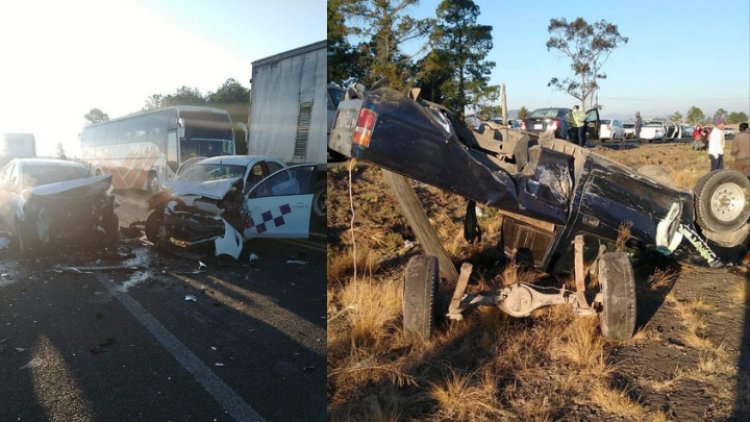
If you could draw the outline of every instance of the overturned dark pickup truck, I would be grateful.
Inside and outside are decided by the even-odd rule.
[[[109,191],[111,183],[111,175],[89,177],[89,169],[78,163],[60,160],[36,159],[14,159],[5,166],[0,177],[0,222],[14,234],[21,254],[27,256],[44,250],[52,246],[74,241],[81,243],[114,245],[118,240],[119,222],[114,210],[116,203]]]
[[[475,305],[493,305],[514,316],[526,316],[539,307],[555,304],[571,304],[579,315],[599,314],[602,332],[611,338],[626,339],[634,333],[636,311],[635,282],[629,255],[625,252],[613,252],[622,226],[630,226],[630,236],[625,246],[632,250],[652,249],[670,255],[699,257],[712,266],[723,265],[716,252],[716,246],[731,247],[742,245],[748,236],[750,211],[750,181],[739,173],[727,170],[714,171],[701,178],[693,192],[679,190],[570,142],[552,138],[552,134],[508,133],[508,139],[501,139],[498,133],[477,133],[466,128],[450,110],[430,102],[415,100],[389,89],[378,89],[340,104],[329,142],[333,149],[411,178],[460,195],[470,200],[497,208],[503,217],[501,248],[510,257],[526,256],[535,267],[553,274],[575,273],[576,291],[543,288],[527,284],[517,284],[487,295],[464,295],[472,266],[464,263],[448,314],[451,318],[460,319],[462,310]],[[436,261],[430,257],[416,257],[408,264],[404,300],[405,330],[424,336],[430,334],[432,319],[417,304],[434,303],[426,295],[433,294],[437,274]],[[600,292],[586,291],[585,278],[590,273],[598,278]],[[469,218],[474,206],[469,206],[466,214]]]

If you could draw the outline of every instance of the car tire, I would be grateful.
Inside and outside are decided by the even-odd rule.
[[[713,171],[699,179],[694,190],[696,198],[695,204],[697,225],[703,229],[718,233],[730,233],[742,227],[750,217],[750,199],[746,193],[750,190],[750,180],[739,172],[725,169]]]
[[[326,214],[327,188],[325,180],[320,180],[315,184],[314,189],[314,194],[312,204],[312,208],[313,216],[318,219],[325,220]]]
[[[165,241],[162,235],[162,231],[164,228],[164,212],[162,209],[158,209],[151,212],[148,216],[145,223],[145,233],[148,240],[156,246],[161,246]]]
[[[103,215],[101,224],[104,231],[104,237],[105,245],[110,246],[114,246],[117,244],[119,236],[119,219],[118,215],[113,212]]]
[[[628,254],[624,252],[610,252],[602,255],[598,262],[598,278],[601,290],[602,308],[599,317],[602,334],[609,339],[618,340],[627,340],[631,338],[635,330],[637,305],[635,279],[633,269]]]
[[[160,190],[160,181],[158,177],[154,171],[149,171],[147,179],[147,192],[152,195],[158,193]]]
[[[424,340],[429,339],[433,333],[435,325],[435,315],[434,308],[438,277],[438,262],[435,256],[416,255],[410,259],[406,268],[402,302],[403,312],[403,325],[405,334],[410,337]]]

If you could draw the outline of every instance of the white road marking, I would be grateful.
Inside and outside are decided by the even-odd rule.
[[[234,391],[213,372],[194,354],[134,299],[126,293],[118,290],[118,285],[103,274],[96,274],[96,279],[107,288],[111,296],[115,297],[159,342],[203,387],[233,419],[239,422],[252,421],[264,422],[263,418]]]

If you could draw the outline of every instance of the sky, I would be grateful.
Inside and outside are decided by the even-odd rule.
[[[603,19],[618,26],[620,33],[629,38],[629,42],[613,51],[603,70],[609,77],[600,81],[599,103],[602,107],[602,117],[631,119],[637,110],[647,117],[666,117],[678,110],[684,117],[691,106],[699,106],[708,117],[718,108],[750,114],[750,0],[722,0],[700,1],[692,0],[626,1],[606,0],[588,1],[576,0],[560,1],[536,0],[532,1],[476,0],[481,12],[477,23],[493,26],[493,49],[487,59],[496,62],[490,84],[506,83],[509,110],[525,106],[529,109],[553,106],[570,107],[578,101],[572,97],[546,86],[552,77],[563,78],[569,74],[569,60],[554,51],[547,51],[545,44],[549,37],[547,27],[551,18],[566,18],[570,21],[580,16],[590,23]],[[424,0],[406,12],[415,17],[434,17],[439,0]],[[410,55],[419,47],[413,43],[404,47]]]
[[[139,111],[151,94],[170,94],[183,85],[196,87],[204,93],[217,90],[227,78],[233,78],[248,88],[252,61],[326,39],[326,2],[322,0],[277,0],[272,2],[256,0],[170,0],[112,1],[78,0],[55,1],[25,0],[0,2],[0,132],[31,132],[36,136],[38,155],[53,156],[60,141],[69,157],[79,155],[79,134],[86,123],[84,116],[91,108],[99,108],[113,118]]]

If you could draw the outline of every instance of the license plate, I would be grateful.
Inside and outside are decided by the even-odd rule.
[[[543,125],[541,124],[534,124],[533,129],[536,130],[541,130],[543,129]]]

